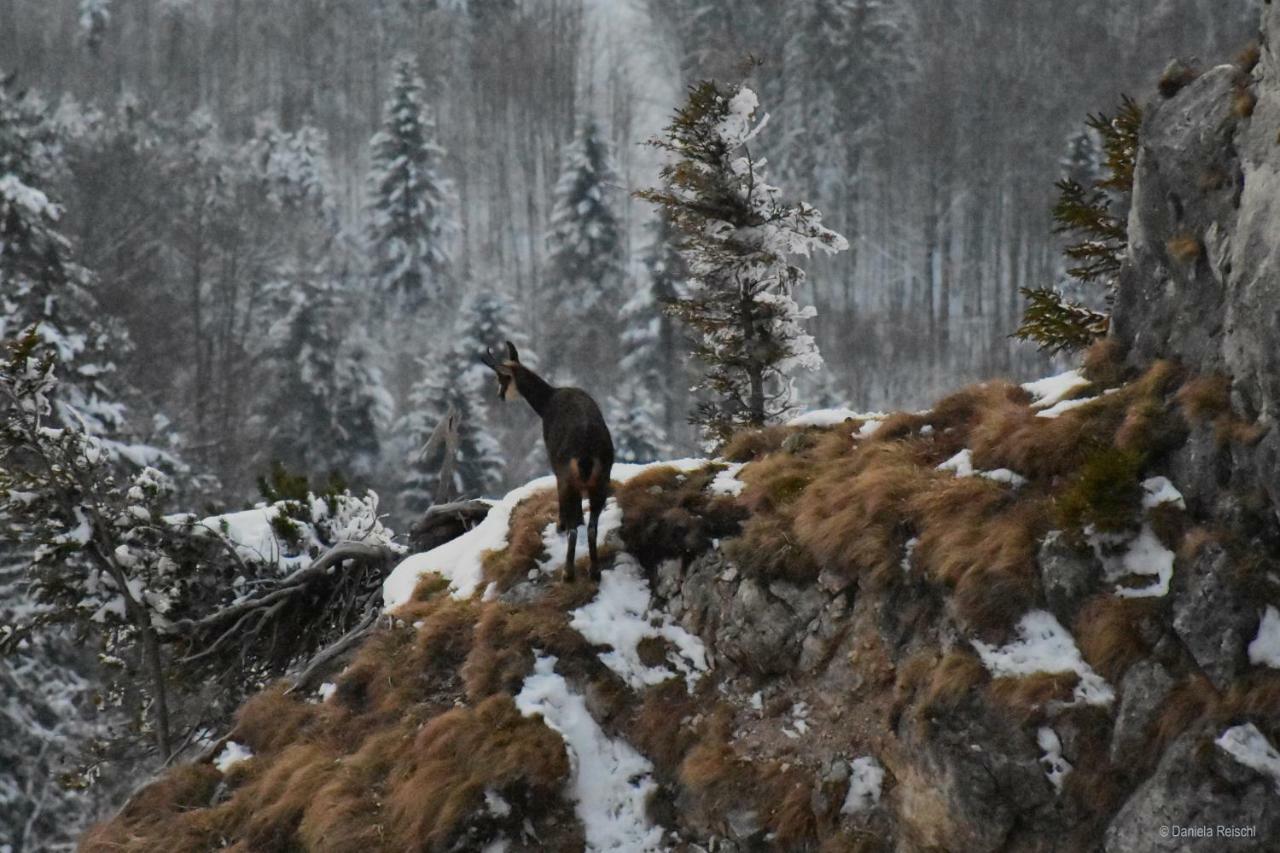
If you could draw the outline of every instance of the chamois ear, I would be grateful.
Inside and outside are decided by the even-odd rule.
[[[508,360],[512,362],[519,363],[519,358],[517,350],[513,343],[508,340],[506,344],[508,355]]]

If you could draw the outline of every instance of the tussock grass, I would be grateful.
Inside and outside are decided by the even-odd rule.
[[[988,692],[994,703],[1004,708],[1023,724],[1041,723],[1048,718],[1051,707],[1056,703],[1065,703],[1072,699],[1074,690],[1079,681],[1079,676],[1073,672],[1039,673],[1021,677],[1003,677],[992,680],[988,687]]]
[[[1117,597],[1108,590],[1092,597],[1082,605],[1071,627],[1082,656],[1089,665],[1112,684],[1118,684],[1130,666],[1150,653],[1152,648],[1144,637],[1144,624],[1156,616],[1161,606],[1156,599]]]
[[[715,467],[683,473],[673,467],[663,466],[648,470],[620,485],[614,494],[624,517],[619,533],[627,549],[645,566],[651,568],[666,559],[677,558],[686,562],[711,547],[712,540],[737,533],[747,513],[731,496],[711,494],[707,488],[716,473]]]
[[[1203,246],[1200,240],[1195,235],[1188,232],[1183,232],[1169,239],[1165,245],[1170,258],[1181,264],[1187,265],[1195,263],[1203,253]]]
[[[460,670],[467,697],[473,702],[498,693],[515,693],[533,666],[535,648],[562,657],[589,653],[590,647],[586,640],[569,627],[569,618],[564,608],[544,600],[535,604],[519,606],[493,604],[485,608],[476,625],[474,643]],[[584,598],[578,603],[585,603],[593,594],[578,584],[578,595]],[[575,589],[566,587],[564,592],[573,593]]]
[[[1082,362],[1083,375],[1098,388],[1111,388],[1121,385],[1128,377],[1129,372],[1125,362],[1125,346],[1116,338],[1102,338],[1093,344],[1085,351]]]
[[[777,425],[756,429],[750,429],[741,431],[732,436],[722,449],[721,456],[731,462],[742,463],[751,461],[779,451],[784,441],[791,435],[797,432],[797,428]]]
[[[991,681],[990,674],[975,653],[965,650],[955,649],[945,654],[929,675],[928,685],[919,708],[923,716],[935,716],[953,711],[970,698],[974,691]]]
[[[525,815],[542,803],[556,801],[570,768],[562,738],[539,719],[522,717],[508,694],[486,698],[473,707],[455,709],[438,716],[418,732],[409,751],[392,776],[385,807],[398,850],[446,850],[468,818],[480,810],[486,788],[515,800]]]
[[[558,521],[558,502],[554,489],[548,488],[521,501],[513,510],[508,535],[508,546],[504,549],[488,552],[483,559],[483,572],[486,583],[496,583],[498,591],[506,591],[517,582],[525,578],[530,570],[534,569],[543,550],[542,534],[548,525]]]

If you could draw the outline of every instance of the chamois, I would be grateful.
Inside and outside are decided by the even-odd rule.
[[[583,523],[582,500],[589,500],[590,519],[587,529],[591,579],[598,581],[600,576],[597,548],[598,521],[608,496],[614,451],[611,435],[595,399],[577,387],[554,387],[521,363],[515,346],[507,340],[507,358],[500,362],[488,348],[480,360],[497,374],[499,398],[509,400],[522,395],[542,420],[545,447],[557,484],[559,513],[558,530],[568,534],[564,579],[574,581],[577,526]]]

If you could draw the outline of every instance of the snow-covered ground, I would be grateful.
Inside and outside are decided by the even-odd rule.
[[[1041,726],[1037,733],[1037,742],[1042,754],[1040,760],[1045,770],[1046,777],[1057,792],[1061,793],[1066,776],[1072,771],[1073,767],[1063,756],[1061,741],[1054,729],[1048,726]]]
[[[1032,408],[1042,409],[1052,407],[1073,391],[1091,384],[1089,380],[1084,377],[1082,371],[1077,369],[1023,384],[1022,388],[1032,394],[1033,398]]]
[[[591,602],[572,612],[570,625],[592,644],[612,646],[612,650],[600,654],[599,659],[635,690],[663,682],[676,674],[667,666],[646,666],[641,660],[637,645],[646,638],[657,638],[667,641],[673,648],[666,659],[686,679],[690,692],[702,674],[708,670],[706,649],[701,640],[676,624],[669,613],[653,608],[649,586],[641,567],[630,554],[620,554],[611,569],[603,573],[598,594]]]
[[[1228,753],[1238,762],[1272,779],[1275,784],[1276,793],[1280,796],[1280,752],[1252,722],[1227,728],[1215,741],[1216,745]]]
[[[874,757],[864,756],[856,759],[851,763],[849,788],[840,811],[844,815],[855,815],[869,810],[879,803],[885,774],[884,770]]]
[[[494,501],[487,515],[476,527],[460,536],[429,551],[410,556],[399,564],[386,579],[383,587],[384,609],[392,610],[409,601],[420,578],[427,573],[436,572],[449,581],[451,594],[457,598],[470,598],[483,580],[483,558],[487,552],[507,547],[511,515],[519,503],[543,490],[555,488],[554,476],[548,475],[536,479],[512,491],[500,500]],[[622,483],[650,468],[671,467],[681,471],[693,471],[704,467],[712,460],[697,458],[641,464],[617,463],[612,468],[612,480]],[[602,543],[608,529],[603,513],[598,534]]]
[[[563,677],[555,672],[556,657],[539,655],[536,659],[533,673],[528,676],[514,702],[524,716],[540,715],[548,727],[561,734],[564,739],[571,763],[570,791],[585,832],[587,849],[591,851],[623,851],[634,853],[663,850],[663,831],[647,819],[647,802],[657,787],[650,762],[624,741],[609,738],[589,712],[583,697],[572,690]]]
[[[1019,677],[1042,673],[1057,673],[1074,672],[1080,677],[1074,691],[1074,701],[1094,705],[1110,705],[1115,697],[1111,686],[1085,662],[1071,634],[1061,625],[1053,614],[1043,610],[1032,610],[1024,615],[1018,625],[1019,638],[1002,647],[995,647],[978,640],[971,641],[991,675]]]
[[[952,471],[958,479],[976,476],[1010,485],[1016,488],[1024,485],[1028,482],[1026,478],[1007,468],[1001,468],[988,471],[978,470],[973,467],[971,450],[964,449],[937,466],[937,470]]]
[[[1248,647],[1248,654],[1251,664],[1263,665],[1280,670],[1280,610],[1269,604],[1261,617],[1257,634]]]

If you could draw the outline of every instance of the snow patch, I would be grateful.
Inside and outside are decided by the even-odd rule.
[[[1045,770],[1046,777],[1058,793],[1061,793],[1066,776],[1072,771],[1073,767],[1062,755],[1062,747],[1059,737],[1051,727],[1043,726],[1038,729],[1037,736],[1037,742],[1042,754],[1039,760]]]
[[[1003,468],[986,471],[974,469],[972,462],[972,450],[964,449],[937,466],[937,470],[952,471],[957,478],[965,478],[975,476],[1010,485],[1016,488],[1025,485],[1028,481],[1025,477],[1007,468]]]
[[[1112,534],[1103,534],[1088,530],[1088,540],[1101,563],[1107,580],[1113,583],[1123,578],[1136,575],[1154,578],[1151,584],[1143,587],[1116,586],[1115,595],[1122,597],[1161,597],[1167,595],[1172,577],[1175,554],[1162,544],[1150,525],[1144,523],[1137,536],[1132,539],[1121,553],[1116,553],[1116,548],[1124,539]]]
[[[1248,647],[1248,657],[1251,664],[1268,666],[1272,668],[1280,669],[1280,613],[1275,606],[1268,605],[1260,621],[1257,635]]]
[[[514,490],[492,505],[487,515],[476,527],[460,536],[429,551],[413,555],[399,563],[383,584],[384,610],[391,610],[409,601],[420,577],[434,571],[449,581],[451,593],[455,598],[469,598],[474,594],[483,577],[483,559],[486,552],[507,547],[511,514],[519,503],[541,491],[555,488],[554,476],[548,475],[534,480]],[[709,459],[681,459],[672,461],[639,464],[621,463],[613,465],[612,476],[614,481],[623,482],[648,469],[668,466],[684,471],[692,471],[707,466]],[[606,521],[602,514],[601,525]]]
[[[646,813],[648,799],[657,790],[651,763],[624,741],[610,739],[590,714],[582,696],[572,691],[564,678],[555,672],[556,657],[539,655],[535,658],[534,672],[528,676],[514,702],[524,716],[541,715],[546,725],[563,736],[570,759],[571,771],[569,785],[578,816],[583,823],[587,851],[662,851],[662,828],[652,825]]]
[[[857,758],[851,763],[850,774],[850,786],[840,810],[841,815],[856,815],[872,809],[879,803],[885,772],[874,757],[866,756]]]
[[[222,750],[214,760],[214,765],[220,772],[225,773],[234,766],[253,757],[253,753],[249,748],[234,741],[228,741]]]
[[[1043,408],[1052,406],[1060,401],[1068,394],[1076,389],[1091,384],[1089,380],[1084,377],[1081,371],[1077,369],[1035,381],[1022,384],[1022,388],[1032,394],[1035,400],[1032,404],[1032,408]]]
[[[1167,503],[1172,504],[1181,509],[1186,509],[1185,500],[1180,492],[1176,489],[1168,478],[1161,476],[1156,476],[1144,480],[1141,485],[1144,491],[1142,504],[1145,509],[1150,509]]]
[[[731,463],[725,468],[719,471],[711,482],[710,489],[713,494],[736,496],[741,494],[746,484],[737,478],[745,463]]]
[[[1039,411],[1036,416],[1042,418],[1056,418],[1065,412],[1081,407],[1098,399],[1097,395],[1090,397],[1080,398],[1061,401],[1048,408]]]
[[[888,416],[884,412],[860,413],[847,408],[830,408],[810,411],[792,418],[786,422],[786,426],[794,427],[807,426],[833,426],[842,424],[849,420],[881,420]]]
[[[333,696],[336,691],[336,684],[332,682],[324,682],[319,687],[317,691],[319,698],[321,702],[326,702]]]
[[[972,644],[987,668],[994,676],[1022,677],[1040,673],[1074,672],[1080,677],[1074,691],[1074,702],[1095,705],[1110,705],[1114,700],[1114,693],[1109,684],[1084,661],[1072,636],[1050,612],[1034,609],[1024,615],[1018,625],[1019,639],[999,648],[974,639]]]
[[[1252,722],[1227,728],[1214,743],[1225,751],[1241,764],[1271,778],[1275,784],[1276,793],[1280,796],[1280,754],[1261,731]]]
[[[599,654],[600,660],[636,690],[663,682],[677,674],[666,666],[646,666],[641,660],[637,645],[645,638],[661,638],[675,647],[668,653],[667,660],[685,678],[690,692],[702,674],[708,670],[706,650],[701,640],[674,622],[670,614],[651,607],[651,592],[641,567],[631,555],[623,553],[618,556],[612,569],[603,572],[597,596],[593,601],[572,612],[570,626],[592,644],[611,646],[613,650]]]

